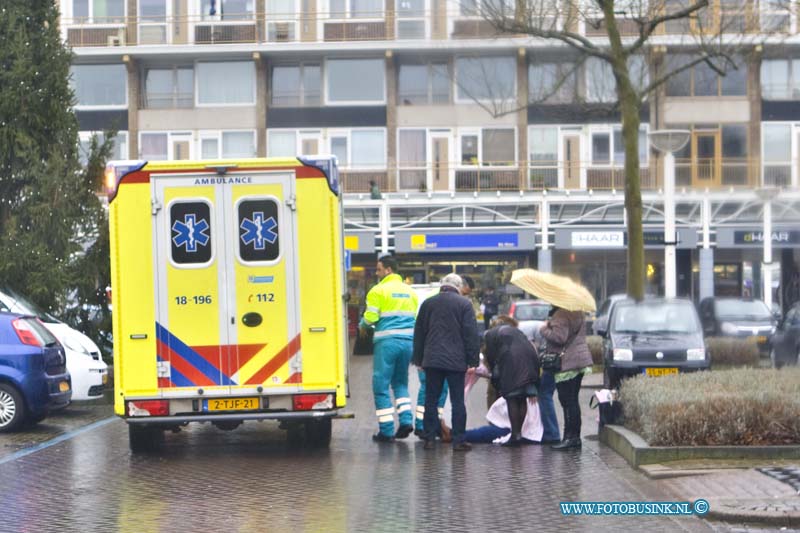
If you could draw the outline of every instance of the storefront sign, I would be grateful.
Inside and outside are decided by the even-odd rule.
[[[571,248],[621,248],[625,246],[625,231],[576,231],[571,234]]]
[[[627,247],[627,233],[624,229],[612,230],[586,230],[556,229],[555,234],[555,248],[560,249],[618,249]],[[685,249],[697,247],[697,231],[693,228],[682,227],[677,229],[673,243],[679,248]],[[643,240],[646,248],[662,248],[665,244],[664,231],[643,231]]]
[[[764,233],[762,229],[752,227],[750,228],[718,228],[716,231],[716,242],[717,248],[759,248],[763,247],[765,242]],[[778,248],[790,248],[800,245],[800,231],[783,227],[773,228],[771,238],[773,247]]]
[[[354,254],[370,254],[375,252],[375,235],[373,232],[361,231],[356,232],[346,232],[344,238],[344,248]]]
[[[765,239],[763,231],[734,231],[734,244],[741,244],[748,245],[752,244],[759,245],[763,245]],[[772,244],[800,244],[800,231],[781,230],[772,232]]]
[[[395,250],[400,253],[416,253],[502,251],[506,250],[510,251],[531,250],[535,249],[535,230],[526,230],[495,232],[477,232],[473,230],[454,232],[436,232],[398,231],[395,235]]]

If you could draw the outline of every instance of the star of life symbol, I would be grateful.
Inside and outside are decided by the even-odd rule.
[[[264,212],[254,212],[252,219],[245,218],[239,227],[245,231],[241,236],[242,242],[246,245],[253,243],[256,250],[264,250],[266,245],[265,241],[273,245],[279,236],[274,228],[277,228],[277,223],[274,217],[270,217],[264,221]]]
[[[186,214],[183,222],[176,220],[172,226],[172,230],[177,233],[173,236],[173,243],[178,247],[185,247],[187,252],[196,252],[198,244],[201,246],[206,246],[210,238],[208,234],[209,226],[205,219],[196,220],[196,214]]]

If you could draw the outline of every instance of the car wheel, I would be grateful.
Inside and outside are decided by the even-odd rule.
[[[23,399],[20,393],[13,386],[5,384],[0,384],[0,433],[13,431],[21,425],[25,418],[25,408]]]
[[[164,440],[164,431],[159,428],[135,425],[129,425],[129,446],[132,453],[139,453],[157,450]]]
[[[327,448],[330,444],[332,432],[332,420],[328,417],[327,419],[317,420],[312,420],[305,422],[305,434],[307,443],[314,448]]]

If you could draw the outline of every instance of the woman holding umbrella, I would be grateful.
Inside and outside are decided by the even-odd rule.
[[[581,427],[581,417],[579,401],[579,394],[583,376],[591,372],[592,362],[591,354],[587,345],[584,330],[584,311],[593,311],[596,307],[593,297],[584,287],[567,278],[530,269],[522,269],[513,272],[511,282],[526,291],[551,303],[556,308],[551,317],[540,329],[540,333],[547,343],[546,352],[560,354],[560,368],[555,371],[556,388],[564,414],[564,429],[562,442],[553,446],[554,450],[566,450],[581,447],[580,431]]]

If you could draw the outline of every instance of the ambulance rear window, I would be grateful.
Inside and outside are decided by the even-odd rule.
[[[171,257],[173,262],[178,265],[192,265],[208,263],[212,257],[212,232],[210,224],[211,216],[211,207],[206,201],[190,200],[174,202],[170,205]]]
[[[279,229],[279,207],[277,201],[271,198],[249,198],[239,202],[237,211],[239,231],[239,259],[245,263],[258,263],[275,261],[280,256]]]

